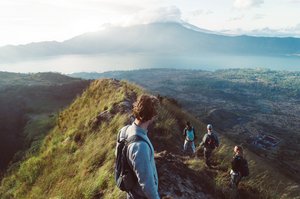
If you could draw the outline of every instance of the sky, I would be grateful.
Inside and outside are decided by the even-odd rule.
[[[186,22],[201,28],[228,34],[243,34],[263,36],[289,36],[300,37],[300,0],[0,0],[0,46],[4,46],[10,44],[15,45],[43,41],[62,41],[87,32],[100,31],[110,26],[126,26],[156,22]]]

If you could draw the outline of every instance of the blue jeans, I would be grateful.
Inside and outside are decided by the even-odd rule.
[[[194,154],[196,151],[195,150],[195,146],[194,141],[189,141],[185,140],[184,145],[184,151],[185,153],[188,149],[189,151],[189,148],[191,148]]]

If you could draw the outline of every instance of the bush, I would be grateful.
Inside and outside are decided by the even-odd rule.
[[[39,175],[43,169],[44,165],[44,161],[39,157],[34,157],[36,156],[32,157],[22,164],[21,164],[20,168],[18,172],[19,179],[24,183],[28,185],[30,185],[34,184],[36,179]]]

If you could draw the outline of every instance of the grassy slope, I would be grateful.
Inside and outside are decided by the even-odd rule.
[[[21,164],[19,168],[14,171],[2,181],[1,192],[1,198],[47,198],[51,197],[66,198],[91,198],[96,195],[111,195],[119,197],[121,193],[117,191],[113,185],[113,163],[114,151],[112,150],[115,143],[115,134],[121,126],[125,123],[127,119],[126,115],[117,114],[111,119],[110,123],[104,123],[98,128],[95,129],[90,125],[94,118],[103,110],[111,108],[113,104],[122,101],[125,97],[125,87],[121,87],[115,86],[108,81],[97,81],[92,84],[90,88],[67,109],[60,114],[58,120],[58,124],[46,138],[38,154],[29,158]],[[103,193],[99,191],[104,189]]]
[[[134,99],[138,95],[144,92],[140,88],[124,82],[118,82],[111,80],[97,80],[78,98],[65,110],[57,117],[57,124],[43,142],[39,152],[30,156],[17,167],[11,170],[1,182],[0,193],[0,198],[67,198],[120,198],[124,196],[115,186],[113,176],[114,151],[116,136],[119,129],[128,122],[130,112],[118,112],[114,107],[126,99]],[[272,173],[272,167],[253,154],[247,152],[247,156],[250,161],[251,178],[243,181],[241,194],[246,198],[280,198],[293,198],[299,189],[291,190],[296,185],[281,175]],[[195,128],[204,131],[205,125],[197,121],[193,116],[186,113],[168,100],[163,100],[155,126],[148,131],[157,134],[149,134],[158,153],[165,150],[180,156],[179,151],[184,140],[180,137],[185,120],[189,120],[194,124]],[[233,143],[225,138],[221,137],[222,145],[214,161],[218,163],[218,170],[206,170],[202,158],[198,159],[186,160],[185,162],[199,177],[199,183],[214,197],[227,198],[230,194],[226,188],[228,181],[228,163],[231,157]],[[95,126],[95,117],[105,110],[110,110],[112,118]]]
[[[17,161],[21,159],[24,154],[24,150],[33,143],[30,141],[38,141],[32,144],[38,144],[40,138],[44,136],[55,125],[55,113],[70,103],[75,96],[83,91],[87,86],[91,82],[66,76],[56,73],[45,73],[27,74],[0,72],[0,110],[2,114],[0,116],[0,153],[2,153],[0,161],[0,172],[5,170],[9,163]]]
[[[250,171],[250,176],[242,180],[240,187],[241,189],[239,193],[241,194],[242,198],[299,198],[300,189],[299,185],[282,174],[276,172],[274,166],[255,154],[246,149],[245,156],[248,160]],[[190,168],[199,172],[202,180],[205,181],[204,186],[209,189],[215,197],[230,198],[232,194],[228,188],[229,180],[230,162],[233,155],[233,147],[237,144],[222,135],[219,135],[221,143],[220,148],[215,152],[215,156],[213,157],[213,161],[217,168],[213,170],[206,170],[203,159],[202,150],[198,148],[198,155],[199,159],[192,159],[185,162]],[[191,115],[171,104],[167,104],[167,111],[178,119],[183,118],[192,122],[196,129],[200,129],[201,136],[203,136],[205,131],[205,125],[200,122]],[[198,138],[197,146],[200,141]],[[173,139],[177,138],[173,135]]]
[[[233,69],[221,70],[213,72],[194,70],[148,69],[150,70],[142,70],[111,72],[100,74],[98,76],[119,78],[135,82],[154,92],[174,98],[181,103],[183,107],[197,115],[202,121],[211,120],[215,127],[218,127],[222,133],[239,143],[251,141],[251,136],[261,132],[274,135],[281,140],[278,150],[258,150],[255,146],[250,149],[257,154],[273,161],[272,166],[277,167],[275,173],[279,172],[300,183],[299,172],[299,149],[300,137],[299,133],[300,115],[299,107],[300,85],[300,72],[274,71],[263,69]],[[217,112],[210,112],[216,108]],[[236,118],[241,116],[241,121]]]

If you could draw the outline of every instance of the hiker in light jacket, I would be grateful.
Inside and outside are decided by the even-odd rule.
[[[195,147],[194,140],[196,139],[196,135],[194,127],[193,128],[188,120],[186,123],[186,126],[183,132],[183,135],[185,139],[184,144],[184,152],[186,152],[189,146],[190,148],[191,146],[191,148],[194,154],[195,152]]]
[[[213,129],[211,124],[208,124],[207,127],[207,132],[204,136],[202,141],[199,145],[204,147],[204,154],[205,162],[207,167],[211,168],[211,156],[214,149],[219,146],[219,142],[218,137],[214,131],[213,133]]]
[[[126,139],[133,135],[137,135],[142,137],[146,142],[140,141],[134,142],[128,145],[127,160],[135,175],[137,180],[134,184],[133,189],[127,193],[127,199],[159,199],[160,197],[158,191],[158,177],[155,163],[154,158],[154,149],[147,135],[148,131],[148,127],[153,121],[156,115],[156,106],[157,102],[156,98],[146,95],[141,95],[138,99],[133,106],[133,113],[135,118],[134,122],[130,125],[122,128],[119,135],[118,140]]]

